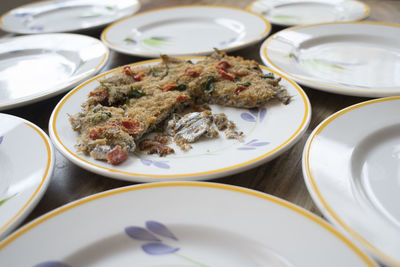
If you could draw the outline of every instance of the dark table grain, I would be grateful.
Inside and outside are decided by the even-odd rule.
[[[279,157],[254,169],[237,174],[213,180],[215,182],[240,186],[271,194],[289,201],[302,207],[316,214],[321,215],[312,200],[306,188],[303,178],[301,164],[302,150],[309,135],[320,122],[333,113],[348,106],[369,99],[365,98],[337,95],[303,87],[309,98],[312,106],[312,119],[308,130],[296,145]],[[56,151],[56,158],[55,168],[52,179],[46,192],[40,202],[23,223],[23,225],[43,214],[63,205],[86,196],[111,189],[134,184],[129,182],[104,177],[87,171],[74,165]],[[14,109],[7,110],[3,112],[27,119],[40,127],[47,133],[49,118],[52,111],[64,94],[37,103]],[[378,0],[364,0],[371,7],[371,14],[367,20],[395,23],[400,24],[400,1]],[[142,6],[141,11],[162,7],[186,4],[218,4],[245,8],[251,1],[234,0],[204,1],[177,0],[161,1],[142,0]],[[124,55],[111,51],[109,62],[102,71],[114,68],[118,66],[143,60],[142,58]],[[232,53],[232,54],[255,60],[261,63],[259,52],[260,43]],[[99,38],[101,30],[85,33],[91,36]],[[21,4],[20,1],[11,3],[11,8]],[[272,33],[283,28],[273,27]],[[3,13],[5,3],[1,3]]]

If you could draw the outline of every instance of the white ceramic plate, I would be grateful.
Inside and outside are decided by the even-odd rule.
[[[310,136],[306,144],[303,155],[303,172],[309,190],[315,202],[326,217],[356,241],[368,249],[377,257],[391,266],[400,266],[400,245],[400,180],[399,176],[400,164],[400,119],[398,115],[400,110],[400,97],[390,97],[365,102],[349,107],[336,113],[321,123]]]
[[[48,137],[41,129],[26,120],[10,115],[0,113],[0,208],[0,239],[2,239],[22,222],[39,201],[47,188],[54,166],[54,155],[52,146]]]
[[[268,38],[263,44],[260,51],[263,62],[268,66],[304,85],[321,90],[334,93],[359,96],[380,97],[400,94],[400,75],[398,75],[398,67],[400,63],[400,25],[371,22],[344,22],[342,23],[333,23],[298,26],[281,31]]]
[[[94,195],[62,207],[37,219],[14,234],[0,244],[0,262],[6,262],[12,267],[27,266],[51,266],[56,267],[99,266],[205,267],[209,266],[234,267],[255,267],[260,266],[298,267],[377,266],[354,245],[331,226],[319,218],[305,210],[278,198],[247,189],[220,184],[193,182],[172,182],[168,183],[154,183],[127,187]],[[62,240],[62,245],[54,245]]]
[[[290,26],[308,24],[327,22],[346,21],[352,21],[364,19],[369,15],[369,7],[365,4],[356,0],[275,0],[258,0],[251,3],[247,8],[249,10],[255,12],[264,16],[267,20],[276,25],[285,26]]]
[[[193,5],[189,6],[180,6],[169,8],[158,9],[140,13],[114,23],[105,29],[102,34],[101,38],[107,46],[119,52],[132,55],[148,57],[158,57],[162,54],[175,55],[203,55],[212,54],[214,47],[220,50],[229,51],[236,50],[260,41],[269,34],[271,27],[268,21],[261,16],[248,11],[233,7],[198,5]]]
[[[282,84],[287,88],[289,95],[293,96],[291,103],[287,105],[272,103],[260,109],[240,109],[217,106],[212,106],[212,111],[216,113],[224,112],[230,120],[235,122],[239,130],[244,132],[245,142],[229,139],[222,137],[196,142],[191,150],[184,152],[178,148],[174,149],[176,153],[163,157],[138,152],[132,155],[122,165],[114,166],[109,164],[78,153],[75,147],[78,134],[72,130],[67,114],[75,114],[81,111],[81,105],[87,98],[88,93],[94,89],[99,84],[98,80],[104,77],[110,76],[118,69],[114,69],[89,80],[76,88],[66,95],[55,108],[50,119],[49,126],[50,137],[58,150],[70,160],[83,168],[102,175],[124,180],[144,182],[172,180],[192,180],[211,179],[243,171],[259,165],[274,158],[282,153],[298,141],[307,128],[310,120],[311,108],[308,98],[301,88],[293,82],[283,77]],[[158,63],[160,60],[151,60],[130,65],[138,66]],[[264,68],[267,74],[270,71]]]
[[[49,1],[40,1],[19,7],[11,10],[0,17],[0,28],[5,31],[22,34],[31,34],[57,32],[69,32],[92,29],[103,26],[139,11],[140,5],[139,0],[53,0]]]
[[[94,38],[82,35],[74,34],[50,34],[23,36],[0,40],[0,110],[21,106],[42,100],[68,90],[83,80],[95,74],[103,67],[107,60],[109,55],[108,48],[103,45],[100,41]]]

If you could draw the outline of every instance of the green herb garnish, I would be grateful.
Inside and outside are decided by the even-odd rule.
[[[252,84],[250,82],[246,82],[244,83],[238,83],[238,85],[246,87],[248,87]]]
[[[110,89],[104,82],[100,82],[101,86],[105,88],[107,92],[108,94],[110,90]]]
[[[264,74],[263,77],[264,78],[274,79],[275,77],[273,73],[266,73],[268,74]]]
[[[130,89],[131,89],[129,93],[128,92],[128,97],[131,98],[139,98],[145,95],[146,95],[146,93],[140,89],[135,88],[131,86]]]
[[[158,77],[158,74],[156,72],[152,71],[149,73],[154,77]]]
[[[183,83],[179,84],[176,88],[176,90],[181,91],[185,91],[187,89],[187,85]]]
[[[216,80],[214,76],[209,76],[206,81],[202,82],[201,85],[202,89],[208,93],[209,94],[211,94],[214,90],[214,83]]]

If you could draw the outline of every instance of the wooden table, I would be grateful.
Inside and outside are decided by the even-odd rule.
[[[321,215],[312,200],[306,188],[303,178],[301,163],[303,147],[310,133],[321,121],[333,113],[350,105],[367,100],[367,98],[354,97],[331,94],[303,87],[312,104],[312,118],[310,126],[306,133],[295,146],[277,158],[257,168],[234,175],[214,180],[212,182],[235,185],[253,189],[282,198],[307,209],[316,214]],[[91,173],[73,164],[56,151],[56,162],[53,176],[46,193],[33,211],[23,223],[24,224],[41,215],[63,205],[86,196],[111,189],[134,184],[129,182],[116,180]],[[50,114],[63,95],[59,95],[50,99],[19,108],[3,111],[3,112],[24,118],[36,124],[48,133],[48,125]],[[400,24],[400,1],[378,0],[365,0],[372,10],[368,20]],[[252,0],[205,0],[201,1],[189,0],[178,0],[160,1],[142,0],[142,6],[141,11],[162,7],[186,4],[218,4],[245,8]],[[110,59],[103,71],[114,68],[118,66],[143,60],[142,58],[124,55],[111,51]],[[238,51],[231,54],[255,60],[261,63],[259,56],[259,43]],[[98,38],[101,31],[87,33]],[[274,27],[272,32],[276,32],[282,28]]]

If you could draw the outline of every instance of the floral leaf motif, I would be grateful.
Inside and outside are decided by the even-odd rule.
[[[260,120],[260,121],[264,121],[263,120],[267,112],[266,108],[262,108],[260,111],[260,116],[259,114]]]
[[[42,26],[32,26],[28,28],[33,31],[38,31],[39,32],[44,30],[44,27]]]
[[[33,267],[70,267],[70,265],[57,261],[46,261],[48,262],[44,262],[36,265]]]
[[[240,115],[243,120],[250,122],[254,122],[256,121],[254,117],[252,115],[248,113],[241,113],[241,115]]]
[[[164,224],[154,221],[147,221],[146,223],[146,227],[152,232],[161,236],[169,238],[176,240],[178,240],[175,236]]]
[[[169,169],[170,167],[169,165],[164,162],[157,162],[155,161],[153,162],[154,166],[155,166],[159,168],[165,169]]]
[[[152,161],[147,159],[140,159],[143,164],[147,166],[150,166],[152,163]]]
[[[269,142],[258,142],[258,139],[255,139],[251,140],[251,141],[247,143],[242,147],[236,148],[239,150],[255,150],[256,148],[257,147],[264,146],[269,144]]]
[[[22,12],[24,13],[16,13],[15,16],[17,17],[21,17],[22,18],[32,16],[32,14],[27,12]]]
[[[1,206],[9,200],[13,198],[13,197],[17,195],[17,193],[15,193],[15,194],[1,200],[0,201],[0,206]]]
[[[144,245],[143,244],[142,248],[144,252],[150,255],[158,255],[171,254],[179,250],[179,248],[166,245],[162,243],[148,243]]]
[[[131,227],[126,227],[125,230],[126,234],[132,238],[138,240],[149,241],[153,241],[160,242],[161,240],[151,233],[144,228],[135,226],[129,226]]]
[[[134,44],[132,45],[137,44],[137,41],[129,37],[128,37],[124,39],[124,42],[126,42],[130,44]]]
[[[0,136],[0,144],[3,142],[4,136]]]
[[[256,147],[268,145],[270,143],[268,142],[257,142],[259,143],[254,143],[250,145],[252,146],[256,146]]]
[[[242,147],[238,148],[238,150],[254,150],[257,148],[251,147]]]

